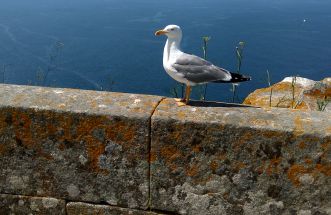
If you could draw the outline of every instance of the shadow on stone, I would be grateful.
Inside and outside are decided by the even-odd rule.
[[[188,106],[201,107],[233,107],[250,108],[258,108],[260,107],[256,107],[247,105],[231,103],[220,102],[210,101],[200,101],[190,100]]]

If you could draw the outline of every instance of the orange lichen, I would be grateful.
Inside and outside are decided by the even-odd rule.
[[[5,153],[6,150],[5,145],[6,144],[0,144],[0,155]]]
[[[152,152],[151,152],[149,160],[151,164],[152,163],[155,162],[157,160],[157,156],[156,153]]]
[[[193,165],[191,166],[186,170],[186,174],[191,177],[192,177],[198,174],[199,170],[198,166],[197,165]]]
[[[229,197],[229,192],[226,192],[223,194],[223,198],[227,200]]]
[[[48,111],[42,111],[33,113],[33,117],[37,120],[42,120],[42,124],[35,124],[27,113],[19,111],[12,111],[12,121],[13,129],[17,143],[35,151],[37,156],[47,159],[54,159],[51,155],[43,150],[43,146],[49,138],[51,136],[55,137],[60,143],[57,147],[62,151],[71,146],[71,144],[66,144],[67,142],[72,143],[80,142],[81,141],[86,144],[86,149],[88,156],[90,169],[99,172],[105,172],[99,168],[99,156],[105,152],[105,143],[92,135],[95,129],[105,130],[104,139],[109,139],[119,144],[126,143],[128,149],[133,147],[133,140],[135,136],[135,127],[122,121],[117,121],[113,122],[108,118],[104,116],[95,116],[91,117],[87,116],[83,118],[80,117],[75,120],[73,116],[64,114],[59,114]],[[2,127],[8,127],[5,118],[2,114],[0,123]],[[0,153],[5,152],[6,148],[2,145],[0,145]],[[136,158],[132,152],[132,156],[127,158],[129,161]]]
[[[63,138],[63,140],[68,140],[72,139],[71,130],[73,122],[73,121],[72,117],[63,117],[64,119],[63,118],[63,123],[61,123],[61,127],[64,133]]]
[[[239,139],[232,144],[232,146],[235,152],[236,151],[242,150],[242,146],[248,142],[253,138],[252,132],[250,131],[248,131],[240,135]]]
[[[131,142],[134,138],[136,134],[135,131],[134,127],[132,126],[124,125],[126,126],[118,127],[119,131],[122,131],[121,140],[124,142]]]
[[[177,113],[177,117],[180,119],[185,119],[186,117],[186,112],[180,111]]]
[[[301,164],[295,164],[290,167],[287,172],[287,175],[289,179],[295,186],[299,186],[300,184],[299,177],[304,174],[311,174],[314,178],[318,177],[319,174],[323,174],[327,176],[331,176],[331,164],[329,163],[327,164],[316,164],[315,166],[307,167]],[[305,163],[309,165],[313,164],[312,163],[312,160],[308,159],[305,159]]]
[[[52,122],[47,121],[47,125],[46,128],[43,128],[47,130],[47,134],[54,134],[55,133],[57,129]]]
[[[22,144],[26,146],[27,147],[31,148],[34,146],[35,142],[36,141],[33,141],[31,130],[31,120],[28,115],[25,114],[20,112],[14,112],[13,115],[13,123],[15,127],[15,135],[18,140],[22,141]]]
[[[265,137],[270,138],[278,137],[282,135],[283,135],[283,133],[275,130],[263,130],[262,133],[263,131],[262,135]]]
[[[43,152],[41,148],[40,147],[37,151],[38,156],[46,159],[47,160],[53,160],[54,159],[53,156],[50,155],[50,154]]]
[[[135,131],[135,127],[131,125],[129,125],[122,121],[118,121],[120,122],[113,123],[105,127],[104,126],[107,139],[116,140],[119,144],[123,143],[127,143],[131,142],[134,138],[136,134]]]
[[[307,164],[312,164],[313,161],[311,159],[307,158],[305,160],[306,165]]]
[[[0,114],[0,135],[7,126],[6,119],[6,118],[5,114]]]
[[[237,172],[242,169],[246,167],[246,164],[240,161],[235,161],[231,166],[232,169],[236,172]]]
[[[297,106],[296,103],[298,101],[295,101],[294,104],[295,107],[295,104],[296,106],[295,108],[296,109],[304,110],[308,110],[309,108],[307,104],[305,104],[307,103],[303,101],[298,104],[297,103]]]
[[[90,168],[94,171],[103,173],[107,173],[107,171],[103,170],[99,167],[99,158],[105,151],[105,145],[100,142],[95,140],[93,137],[89,136],[85,138],[88,156],[90,162],[89,163]]]
[[[177,165],[174,163],[169,163],[167,166],[169,167],[171,171],[175,171],[177,169]]]
[[[170,133],[169,134],[170,137],[177,141],[181,139],[179,138],[182,138],[183,133],[182,129],[183,131],[183,127],[179,125],[177,125],[172,129],[174,130]]]
[[[97,101],[93,100],[91,102],[90,100],[90,104],[89,102],[91,108],[94,109],[95,109],[99,106],[98,105]]]
[[[180,157],[181,157],[181,155],[180,150],[179,152],[175,146],[164,146],[166,147],[162,147],[160,151],[161,156],[165,158],[167,162],[171,162],[176,159]]]
[[[287,175],[289,179],[295,186],[299,186],[300,184],[299,177],[303,174],[308,173],[308,171],[303,165],[297,164],[292,165],[289,169],[288,168]]]
[[[162,147],[160,151],[160,155],[165,159],[166,165],[171,170],[173,171],[177,169],[177,166],[175,162],[176,159],[182,156],[179,150],[174,146],[164,146],[166,147]]]
[[[278,165],[280,164],[282,159],[280,158],[282,157],[277,157],[279,158],[274,158],[270,160],[269,164],[266,169],[267,176],[268,175],[272,175],[274,173],[278,173],[279,171]]]
[[[330,139],[321,144],[322,149],[325,151],[327,151],[331,149],[331,140]]]
[[[210,169],[214,172],[216,171],[219,166],[218,162],[214,160],[212,162],[211,160],[209,167],[210,165]]]
[[[62,144],[59,144],[58,148],[62,151],[64,151],[65,147],[65,144],[61,143]]]
[[[273,86],[273,90],[276,91],[285,91],[292,90],[292,83],[286,82],[280,82],[278,83]],[[295,89],[296,92],[300,90],[298,89],[301,89],[300,85],[296,85],[295,87],[296,91]]]
[[[52,160],[53,156],[43,150],[42,146],[49,137],[49,136],[55,132],[52,126],[52,129],[48,129],[51,122],[48,120],[49,116],[48,112],[33,113],[33,117],[37,118],[42,116],[44,120],[42,125],[33,124],[32,120],[28,114],[21,111],[15,110],[11,112],[11,118],[12,130],[14,133],[17,146],[23,146],[26,148],[35,150],[35,155],[38,157],[44,158],[48,160]]]
[[[261,119],[255,118],[257,119],[251,120],[251,124],[254,125],[263,127],[266,126],[271,125],[269,124],[273,121],[271,120]]]
[[[293,130],[294,135],[298,136],[303,134],[304,132],[304,124],[300,116],[296,116],[294,120],[294,127],[295,125],[294,132]]]
[[[78,136],[85,135],[92,135],[93,130],[99,128],[103,123],[102,119],[99,118],[101,117],[97,117],[92,119],[87,119],[80,121],[76,128]]]
[[[331,176],[331,164],[327,164],[323,165],[321,164],[317,164],[316,167],[317,170],[327,176]]]
[[[192,152],[193,150],[196,154],[197,153],[201,151],[201,146],[200,145],[197,145],[193,146]]]
[[[291,82],[279,82],[270,87],[256,90],[252,93],[245,99],[244,104],[246,104],[263,107],[269,108],[271,98],[271,106],[275,107],[290,108],[295,107],[295,109],[299,109],[302,111],[312,110],[316,110],[317,106],[316,101],[322,99],[326,98],[331,97],[331,87],[322,88],[320,89],[312,87],[308,87],[297,84],[295,84],[294,89]],[[270,95],[272,89],[273,95]]]
[[[227,159],[227,154],[225,153],[220,153],[217,157],[219,160],[223,160]]]
[[[307,95],[315,98],[319,98],[321,99],[325,97],[330,97],[331,95],[331,87],[326,88],[324,91],[319,90],[321,89],[316,89],[308,91],[305,94]]]
[[[298,145],[299,148],[301,149],[305,149],[306,147],[306,146],[305,142],[301,141]]]
[[[281,82],[276,84],[271,87],[258,89],[256,90],[252,93],[245,99],[244,104],[257,105],[255,106],[269,107],[271,88],[274,94],[278,92],[283,93],[289,92],[289,95],[292,89],[291,83],[283,82]],[[278,106],[287,107],[287,108],[291,106],[290,103],[287,98],[282,102],[281,103],[281,99],[277,100],[276,102],[274,98],[272,98],[272,106],[276,106],[278,102]],[[296,86],[296,90],[295,95],[297,96],[301,89],[299,86]]]

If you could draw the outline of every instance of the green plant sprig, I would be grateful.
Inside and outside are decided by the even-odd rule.
[[[203,52],[203,57],[206,61],[207,59],[207,53],[208,47],[208,43],[211,39],[211,37],[209,36],[204,36],[202,37],[203,41],[203,48],[202,46]],[[206,83],[204,86],[203,94],[200,95],[200,99],[204,101],[206,100],[207,88],[208,85]]]

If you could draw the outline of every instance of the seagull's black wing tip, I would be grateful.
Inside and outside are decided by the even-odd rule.
[[[253,79],[249,76],[241,75],[243,74],[233,73],[232,72],[230,73],[232,78],[231,78],[230,82],[234,83],[239,82],[249,81]]]
[[[227,81],[222,80],[214,81],[214,83],[236,83],[241,82],[250,81],[253,79],[249,76],[241,75],[242,74],[234,73],[230,72],[231,76],[231,79]]]

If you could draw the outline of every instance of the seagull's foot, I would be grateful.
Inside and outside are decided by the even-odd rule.
[[[178,107],[184,106],[187,105],[185,100],[183,99],[175,98],[176,103]]]

